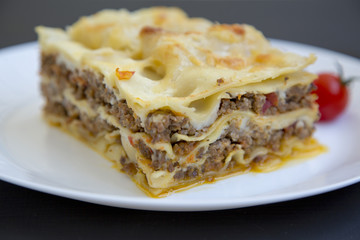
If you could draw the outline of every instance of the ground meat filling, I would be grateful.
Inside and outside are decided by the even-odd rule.
[[[108,105],[108,113],[117,118],[118,119],[121,126],[125,127],[129,129],[133,132],[143,132],[143,128],[141,126],[141,121],[139,117],[134,117],[135,115],[132,109],[128,107],[125,100],[120,100],[120,101],[113,105]]]
[[[96,136],[100,133],[103,133],[104,131],[109,132],[116,130],[116,128],[105,121],[99,117],[93,118],[88,117],[87,115],[79,111],[77,107],[68,102],[64,101],[62,103],[50,101],[48,101],[45,106],[44,109],[45,112],[54,115],[65,118],[68,123],[72,122],[77,120],[77,123],[82,124],[84,128],[88,130],[92,136]]]
[[[126,173],[131,176],[135,175],[138,171],[138,169],[135,163],[131,162],[125,157],[121,157],[120,160],[120,162],[122,166],[122,170]]]
[[[275,152],[279,150],[282,142],[294,136],[300,139],[304,139],[311,136],[314,130],[313,126],[308,126],[302,121],[298,121],[283,129],[273,130],[266,128],[262,128],[250,122],[247,125],[246,129],[239,129],[235,122],[231,123],[220,139],[209,145],[208,149],[205,151],[204,147],[199,148],[195,154],[195,158],[200,159],[205,157],[205,163],[199,168],[192,166],[185,169],[177,170],[174,176],[175,179],[180,180],[195,178],[208,172],[216,172],[224,167],[226,157],[233,151],[241,148],[245,153],[244,158],[248,158],[254,149],[258,147],[265,147]],[[179,162],[174,162],[170,159],[166,157],[166,152],[158,150],[153,150],[145,144],[142,140],[138,140],[135,146],[145,158],[151,160],[151,166],[155,171],[160,170],[166,170],[172,173],[175,168],[180,166]],[[173,145],[174,153],[180,156],[185,156],[193,151],[198,143],[181,141]],[[260,161],[267,157],[266,156],[258,156],[253,160]],[[235,160],[229,163],[228,168],[232,168],[236,165]]]
[[[314,100],[312,95],[310,94],[315,88],[314,84],[304,86],[296,85],[287,90],[285,99],[279,98],[277,93],[263,94],[258,94],[248,93],[241,96],[230,99],[222,99],[220,105],[218,112],[218,116],[229,114],[234,111],[252,111],[261,115],[273,115],[283,113],[301,108],[310,108]],[[197,136],[207,129],[205,129],[198,131],[191,125],[189,119],[183,116],[177,116],[169,111],[158,111],[149,114],[145,123],[145,131],[153,137],[153,142],[164,141],[170,141],[171,135],[177,133],[192,136]]]
[[[182,141],[175,143],[173,146],[173,150],[176,155],[180,156],[184,156],[188,154],[196,147],[197,143],[198,142],[192,141],[188,142],[184,141]]]
[[[255,125],[250,123],[248,126],[246,131],[239,129],[233,125],[230,126],[222,138],[209,145],[208,149],[205,152],[204,148],[200,148],[196,154],[197,158],[205,157],[206,159],[203,165],[198,169],[192,166],[185,169],[178,170],[173,177],[178,180],[190,179],[212,171],[216,172],[223,168],[225,163],[225,160],[229,153],[241,147],[245,153],[244,158],[248,158],[253,149],[257,147],[265,147],[278,152],[282,141],[285,141],[291,137],[294,136],[300,139],[304,139],[311,136],[314,130],[313,126],[308,126],[302,120],[294,123],[286,128],[277,130],[270,130],[262,129]],[[256,157],[252,161],[260,161],[266,157],[266,155],[261,155]],[[237,164],[232,160],[227,167],[229,169],[233,168]]]
[[[218,113],[218,115],[222,115],[232,113],[230,112],[238,110],[247,111],[252,111],[258,114],[263,115],[272,115],[286,112],[306,107],[311,107],[313,100],[313,98],[310,93],[316,89],[315,84],[311,84],[306,86],[296,85],[292,87],[287,90],[285,98],[279,98],[278,93],[260,94],[247,93],[238,97],[229,99],[222,99]]]
[[[116,90],[107,88],[103,83],[103,76],[86,70],[80,71],[77,70],[71,71],[63,64],[56,63],[56,55],[48,54],[43,54],[41,70],[42,74],[55,77],[55,82],[47,83],[42,83],[42,92],[49,100],[56,95],[61,95],[65,89],[71,88],[74,94],[75,98],[79,100],[86,99],[91,105],[95,109],[100,106],[105,107],[109,113],[117,118],[121,126],[131,130],[133,132],[146,132],[151,136],[154,142],[164,141],[169,142],[172,135],[176,133],[192,136],[197,136],[202,134],[207,129],[197,130],[191,125],[189,118],[183,116],[177,115],[170,111],[159,110],[149,114],[146,119],[143,127],[140,119],[127,104],[125,100],[118,100],[113,92]],[[257,94],[249,93],[229,99],[222,99],[220,105],[218,112],[218,117],[236,111],[252,111],[258,114],[267,115],[282,113],[300,108],[311,107],[313,102],[313,98],[310,93],[314,88],[314,84],[306,86],[295,85],[286,91],[286,98],[279,98],[278,93],[262,94]]]
[[[134,145],[145,158],[151,160],[151,166],[155,171],[162,170],[166,170],[170,172],[174,171],[175,167],[179,166],[179,162],[173,162],[168,158],[166,153],[165,151],[157,150],[153,150],[149,147],[147,146],[143,140],[137,140],[134,144]]]
[[[225,158],[227,157],[229,153],[239,147],[238,145],[232,143],[230,139],[226,138],[223,138],[218,140],[209,146],[208,150],[206,153],[207,157],[205,162],[202,166],[201,168],[201,172],[203,173],[211,171],[217,171],[221,168],[223,167]]]
[[[170,138],[173,133],[178,133],[192,136],[196,134],[196,130],[190,123],[189,118],[182,116],[175,116],[173,113],[169,112],[157,111],[149,114],[145,122],[145,132],[151,135],[153,139],[153,142],[163,141],[170,142]]]

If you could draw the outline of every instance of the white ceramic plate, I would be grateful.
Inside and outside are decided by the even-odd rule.
[[[196,211],[235,208],[277,202],[309,196],[333,190],[358,182],[360,178],[360,162],[359,157],[360,141],[356,140],[360,133],[360,110],[356,105],[360,103],[360,84],[353,84],[351,103],[347,112],[336,121],[331,123],[318,125],[315,136],[329,148],[329,152],[315,158],[291,163],[276,171],[264,174],[251,173],[230,178],[211,184],[204,185],[160,199],[151,199],[139,190],[127,176],[112,168],[112,164],[73,138],[44,123],[41,117],[42,100],[39,92],[38,63],[39,55],[36,43],[28,43],[0,50],[0,179],[15,184],[44,192],[79,200],[112,206],[139,209],[175,211]],[[319,61],[308,69],[315,72],[334,69],[336,60],[341,63],[347,76],[360,75],[360,60],[334,52],[310,46],[273,39],[274,44],[284,50],[289,50],[305,55],[315,52]]]

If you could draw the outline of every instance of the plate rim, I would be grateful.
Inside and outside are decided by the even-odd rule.
[[[260,196],[254,197],[248,197],[239,199],[235,198],[219,201],[210,199],[205,202],[193,202],[188,199],[182,199],[180,206],[178,202],[166,201],[166,198],[144,198],[123,196],[85,192],[77,190],[70,189],[31,182],[9,176],[2,175],[0,171],[0,180],[22,187],[48,194],[96,204],[102,205],[140,210],[179,212],[195,212],[202,211],[223,210],[256,206],[271,204],[300,199],[322,194],[346,187],[360,182],[360,175],[352,178],[322,187],[315,188],[308,190],[304,190],[293,192],[278,194],[264,198]]]
[[[215,200],[209,199],[205,202],[201,202],[197,201],[193,202],[189,199],[180,199],[181,203],[179,206],[179,200],[172,201],[168,201],[164,198],[156,199],[148,197],[144,198],[140,197],[121,196],[108,194],[94,193],[62,187],[54,186],[50,184],[41,184],[10,176],[3,172],[0,167],[0,180],[20,186],[45,193],[87,202],[109,206],[143,210],[170,211],[200,211],[217,210],[239,208],[275,203],[298,199],[325,193],[345,187],[360,182],[360,175],[328,185],[292,192],[276,194],[273,196],[266,196],[266,198],[259,196],[255,196],[236,198],[232,198],[225,200]],[[324,52],[328,54],[336,55],[351,61],[355,61],[360,63],[360,59],[356,57],[348,55],[328,49],[316,46],[291,41],[276,39],[270,39],[271,43],[278,46],[284,44],[288,46],[293,46],[318,51]],[[13,52],[25,48],[38,48],[38,43],[34,41],[10,46],[0,49],[0,55]],[[0,163],[5,163],[5,167],[12,167],[11,164],[21,169],[21,167],[17,166],[6,154],[0,151]],[[4,110],[0,109],[0,113]]]

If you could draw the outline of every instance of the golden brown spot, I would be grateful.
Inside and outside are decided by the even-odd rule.
[[[149,26],[146,26],[142,28],[140,32],[140,35],[149,34],[149,35],[152,34],[156,34],[164,31],[163,30],[162,28],[158,28]]]
[[[245,29],[241,26],[236,24],[232,24],[234,25],[231,25],[231,30],[235,33],[240,35],[244,35],[245,33]]]
[[[155,25],[161,25],[166,22],[167,16],[165,13],[159,13],[161,14],[157,14],[155,17],[154,21]]]
[[[287,64],[281,56],[282,55],[276,54],[260,54],[256,56],[255,61],[255,62],[259,63],[263,65],[274,66],[272,67],[277,67],[282,68],[280,67],[285,67]]]
[[[128,80],[134,75],[135,71],[120,71],[119,68],[116,68],[116,75],[119,80]]]
[[[245,65],[245,63],[243,59],[237,57],[233,57],[227,56],[228,57],[217,58],[216,60],[216,64],[219,65],[229,68],[233,69],[238,70],[244,67]]]
[[[223,78],[219,78],[218,80],[217,78],[217,85],[220,86],[223,82],[224,84],[224,79]]]
[[[152,138],[150,137],[145,139],[146,143],[148,143],[148,144],[152,142]],[[162,150],[161,148],[160,150]]]
[[[236,34],[240,35],[244,35],[245,34],[245,30],[244,27],[238,24],[218,24],[220,25],[216,25],[210,28],[213,30],[226,30],[231,31]]]
[[[257,56],[256,57],[255,61],[259,63],[265,63],[270,61],[271,59],[271,55],[269,54],[260,54]]]
[[[186,162],[189,163],[193,163],[194,161],[194,154],[192,154],[187,158]]]

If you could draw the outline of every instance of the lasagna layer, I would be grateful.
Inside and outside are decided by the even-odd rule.
[[[313,81],[317,76],[303,70],[316,59],[313,55],[303,56],[273,48],[260,32],[253,27],[245,24],[223,24],[213,23],[205,19],[187,17],[185,13],[175,8],[149,8],[130,13],[125,10],[106,10],[80,20],[65,30],[43,27],[37,27],[41,52],[41,91],[46,100],[43,113],[48,121],[82,140],[115,163],[117,167],[128,175],[151,196],[164,196],[184,188],[223,177],[247,171],[268,171],[276,168],[288,159],[321,151],[322,147],[312,138],[314,123],[318,118],[318,107],[315,101]]]
[[[100,106],[105,107],[107,112],[116,117],[122,126],[129,129],[134,132],[145,132],[149,134],[154,142],[163,141],[170,141],[170,139],[175,133],[183,135],[198,137],[208,130],[209,126],[205,126],[203,129],[197,130],[191,123],[187,116],[180,115],[168,110],[163,109],[152,112],[147,115],[143,124],[141,120],[127,104],[125,99],[118,101],[113,89],[107,88],[103,81],[104,76],[92,72],[88,70],[85,71],[68,69],[64,63],[58,63],[56,56],[42,54],[42,76],[49,78],[61,79],[63,81],[55,81],[48,83],[45,80],[42,84],[43,94],[48,98],[54,95],[61,95],[65,89],[70,89],[72,93],[77,100],[87,100],[95,111]],[[233,96],[229,93],[229,98],[225,98],[221,99],[217,114],[217,119],[222,116],[237,111],[248,111],[260,115],[274,115],[291,111],[302,108],[309,108],[313,107],[314,97],[311,93],[314,89],[314,83],[304,85],[298,84],[294,85],[283,91],[271,92],[266,94],[260,93],[248,92],[242,95]]]
[[[65,64],[58,64],[55,56],[43,54],[42,61],[42,92],[47,100],[44,111],[51,123],[59,125],[82,139],[104,155],[109,155],[107,149],[121,149],[120,154],[116,155],[113,150],[110,159],[114,161],[119,169],[131,176],[138,184],[152,196],[165,196],[173,191],[201,182],[210,182],[214,179],[235,173],[261,168],[261,171],[268,171],[282,163],[281,158],[288,157],[293,154],[292,149],[300,143],[311,142],[311,136],[314,130],[313,123],[317,118],[317,107],[313,102],[315,97],[311,94],[312,84],[302,86],[298,84],[291,87],[283,93],[275,92],[264,94],[246,93],[244,98],[238,96],[227,99],[222,99],[222,104],[230,107],[220,106],[218,110],[218,118],[209,126],[192,134],[185,131],[191,126],[188,121],[182,122],[175,131],[167,131],[165,138],[162,129],[169,127],[168,119],[179,118],[172,111],[158,111],[148,114],[144,128],[141,121],[127,105],[125,100],[117,100],[111,89],[106,88],[102,82],[103,76],[93,73],[89,70],[83,70],[67,68]],[[253,106],[241,107],[235,106],[243,99],[258,99],[267,96],[272,96],[278,102],[285,101],[288,105],[285,109],[278,105],[270,105],[268,109],[273,108],[277,111],[254,111]],[[317,151],[319,145],[305,147]],[[273,124],[274,120],[279,121],[277,125]],[[99,146],[96,141],[102,142]],[[98,141],[103,138],[107,140]]]

